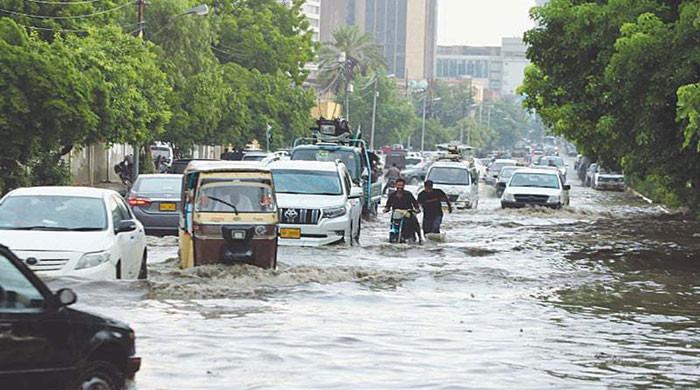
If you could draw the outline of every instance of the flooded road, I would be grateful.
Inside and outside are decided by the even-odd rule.
[[[700,387],[700,224],[646,203],[631,194],[599,192],[579,186],[574,177],[571,206],[563,210],[502,210],[491,188],[482,184],[480,209],[446,215],[447,242],[412,246],[387,244],[388,218],[363,226],[362,247],[281,248],[277,272],[247,267],[206,267],[183,271],[176,268],[176,243],[173,238],[151,239],[149,282],[89,282],[66,280],[52,282],[52,288],[69,285],[79,293],[79,307],[126,321],[137,331],[137,352],[144,360],[136,382],[139,389],[195,389],[420,388],[441,389],[472,388],[513,388]]]

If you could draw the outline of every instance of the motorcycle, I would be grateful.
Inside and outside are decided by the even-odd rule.
[[[421,244],[423,242],[420,225],[415,217],[420,211],[416,210],[410,210],[396,209],[392,212],[389,239],[390,243],[398,243],[417,242]],[[416,226],[410,228],[410,221],[415,219]],[[416,236],[419,238],[416,240]]]

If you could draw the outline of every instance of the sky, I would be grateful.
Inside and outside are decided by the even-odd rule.
[[[438,45],[445,45],[500,46],[502,37],[521,37],[524,32],[535,25],[529,18],[528,12],[531,7],[535,6],[535,0],[438,0],[439,7],[438,12]]]

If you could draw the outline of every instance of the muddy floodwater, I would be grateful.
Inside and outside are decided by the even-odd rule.
[[[649,387],[700,388],[700,224],[645,202],[629,193],[600,192],[580,187],[574,177],[571,207],[557,211],[529,210],[503,211],[491,188],[482,184],[479,210],[446,215],[447,241],[416,246],[387,244],[388,217],[363,225],[361,247],[281,248],[278,271],[241,267],[212,266],[189,270],[177,270],[175,238],[150,239],[150,281],[89,282],[78,280],[53,280],[52,287],[70,286],[79,293],[78,307],[129,322],[137,333],[137,352],[144,360],[135,385],[139,389],[351,389],[568,388]]]

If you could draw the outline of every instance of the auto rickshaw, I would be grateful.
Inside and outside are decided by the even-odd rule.
[[[278,237],[278,215],[271,171],[260,163],[231,161],[192,161],[187,167],[183,176],[179,229],[179,247],[180,267],[187,268],[201,265],[222,263],[229,264],[249,264],[264,268],[276,268]]]

